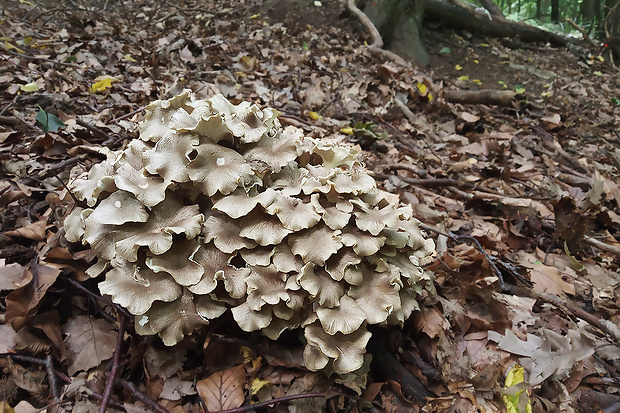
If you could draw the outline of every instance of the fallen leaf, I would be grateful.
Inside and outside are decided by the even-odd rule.
[[[26,92],[32,92],[37,91],[41,88],[39,86],[36,82],[33,82],[23,85],[20,86],[20,90]]]
[[[33,279],[26,285],[10,293],[6,298],[6,320],[17,331],[21,329],[30,315],[34,314],[37,307],[49,288],[53,285],[61,271],[45,265],[36,264],[27,271],[31,274],[29,276]]]
[[[498,348],[523,357],[519,359],[520,364],[524,366],[529,373],[529,384],[533,386],[540,384],[549,377],[554,377],[559,380],[566,378],[576,363],[594,354],[594,348],[588,339],[575,330],[568,330],[565,337],[548,329],[542,328],[538,330],[540,335],[528,334],[525,341],[518,338],[512,331],[508,330],[502,335],[494,331],[488,331],[488,339],[497,342]]]
[[[68,373],[72,375],[79,371],[86,371],[92,368],[100,365],[102,361],[110,359],[113,355],[115,349],[117,334],[114,330],[114,326],[106,320],[100,319],[96,319],[90,316],[81,315],[71,319],[63,326],[63,330],[66,336],[65,342],[69,350],[69,354],[70,364],[68,368]]]
[[[47,218],[44,219],[14,230],[4,232],[4,236],[5,235],[12,237],[21,237],[30,239],[36,241],[41,241],[45,239],[46,235],[45,231],[47,224]]]
[[[236,408],[242,405],[245,400],[244,391],[245,379],[245,372],[243,364],[223,370],[219,371],[204,379],[200,380],[196,383],[196,390],[205,403],[208,411],[216,411]]]
[[[28,283],[32,278],[32,274],[19,264],[17,263],[12,263],[0,267],[0,289],[5,291],[12,290],[22,287]]]

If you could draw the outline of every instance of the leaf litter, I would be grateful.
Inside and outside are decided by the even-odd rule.
[[[3,304],[1,389],[6,405],[20,411],[48,406],[69,410],[93,410],[106,397],[109,408],[129,411],[195,411],[224,409],[277,400],[277,411],[362,411],[373,406],[384,411],[416,411],[414,385],[370,362],[362,384],[359,377],[328,377],[303,369],[302,344],[293,333],[275,341],[239,331],[226,319],[168,349],[156,339],[138,336],[131,325],[118,344],[118,319],[122,310],[103,297],[85,271],[95,262],[90,250],[76,250],[64,240],[62,222],[75,203],[64,185],[137,136],[145,105],[189,89],[202,99],[221,92],[235,103],[244,100],[279,109],[282,124],[296,126],[312,137],[336,137],[361,146],[367,167],[384,189],[399,194],[436,239],[438,257],[428,268],[436,273],[438,297],[426,299],[403,330],[385,330],[381,342],[398,365],[410,372],[428,394],[423,411],[499,411],[526,403],[508,396],[527,390],[532,411],[593,411],[620,404],[619,356],[620,161],[616,69],[597,59],[584,61],[564,50],[542,45],[518,49],[510,42],[424,29],[432,69],[407,67],[369,54],[355,20],[335,1],[301,9],[304,20],[285,15],[279,2],[206,1],[189,5],[145,2],[86,2],[61,8],[45,0],[36,7],[25,0],[6,10],[0,25],[5,40],[0,71],[0,206],[1,210],[0,267]],[[507,107],[451,103],[442,97],[445,91],[460,88],[517,90],[528,97]],[[120,370],[110,397],[104,396],[109,368]],[[523,381],[513,379],[521,365]],[[120,351],[120,363],[110,361]]]

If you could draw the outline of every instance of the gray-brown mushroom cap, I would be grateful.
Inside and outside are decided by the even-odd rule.
[[[66,241],[88,245],[98,257],[87,273],[94,277],[105,274],[105,279],[98,284],[101,292],[136,316],[136,331],[143,335],[158,334],[166,345],[172,345],[227,312],[243,331],[260,331],[275,340],[286,330],[303,330],[306,342],[303,356],[308,369],[350,373],[363,366],[369,336],[368,325],[400,325],[417,309],[419,296],[434,293],[432,275],[421,267],[432,259],[434,244],[421,232],[410,207],[399,205],[397,196],[380,190],[358,159],[357,150],[345,143],[327,139],[313,139],[292,128],[282,129],[274,109],[262,109],[248,101],[235,105],[219,94],[207,100],[192,100],[191,93],[184,92],[170,99],[149,104],[139,137],[118,152],[104,151],[107,159],[71,183],[78,199],[86,203],[87,208],[76,208],[65,220]]]

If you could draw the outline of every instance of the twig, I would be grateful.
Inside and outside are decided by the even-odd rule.
[[[120,384],[127,390],[137,399],[143,403],[148,409],[155,411],[159,413],[171,413],[166,409],[160,405],[138,389],[133,383],[127,380],[121,378],[117,378],[116,383]]]
[[[106,411],[110,401],[115,382],[119,372],[120,366],[120,358],[123,346],[126,321],[126,317],[122,311],[118,311],[117,315],[119,322],[119,326],[117,340],[113,358],[112,364],[99,409],[99,413],[103,413]]]
[[[53,365],[53,360],[51,355],[47,355],[45,362],[45,367],[47,372],[49,384],[50,388],[51,388],[54,399],[56,402],[60,401],[60,392],[58,386],[56,374]]]
[[[9,357],[17,361],[27,362],[47,367],[47,361],[36,357],[17,354],[11,353],[0,353],[0,357]],[[53,369],[55,377],[60,379],[66,383],[71,383],[71,379],[63,373],[54,369]],[[88,390],[88,396],[100,400],[104,397],[100,393]],[[123,404],[115,400],[110,400],[109,405],[116,408],[123,409]]]
[[[527,289],[508,284],[506,291],[515,295],[519,295],[539,299],[555,306],[576,317],[585,321],[589,324],[598,328],[611,338],[617,342],[620,342],[620,328],[610,321],[602,319],[594,315],[589,313],[566,300],[554,294],[539,292],[533,289]]]
[[[76,119],[76,123],[82,126],[91,131],[95,135],[99,137],[107,140],[111,140],[112,139],[106,132],[99,128],[92,125],[87,122],[80,119]]]
[[[8,51],[10,52],[5,52],[11,55],[16,56],[23,58],[34,60],[46,61],[55,64],[67,66],[81,69],[85,68],[81,66],[80,65],[69,62],[63,62],[46,58],[41,57],[15,53]]]
[[[105,123],[109,124],[112,123],[116,123],[121,120],[125,119],[144,110],[147,106],[145,105],[146,106],[142,106],[130,112],[113,119]]]
[[[485,258],[489,264],[493,272],[497,277],[499,281],[499,285],[502,290],[506,288],[502,273],[494,262],[496,258],[489,255],[482,246],[478,240],[474,237],[470,235],[458,235],[451,232],[447,232],[428,224],[420,223],[419,227],[426,230],[445,236],[457,242],[461,242],[464,240],[468,240],[473,241],[476,247],[479,251]]]
[[[256,409],[269,406],[273,404],[295,400],[300,399],[311,398],[326,397],[325,393],[309,393],[307,394],[302,394],[286,396],[268,401],[253,404],[239,407],[233,409],[221,410],[215,413],[243,413],[255,410]]]
[[[28,129],[33,130],[37,130],[37,128],[16,116],[0,116],[0,125],[15,126],[19,124],[19,125],[23,125],[27,127]]]
[[[615,254],[616,255],[620,256],[620,246],[611,245],[598,240],[589,236],[585,235],[584,236],[584,241],[588,244],[593,246],[603,251]]]
[[[80,202],[75,195],[71,190],[65,183],[56,173],[52,172],[53,176],[60,182],[63,188],[67,191],[70,196],[74,201],[76,205],[80,205]]]
[[[116,309],[121,312],[130,319],[134,317],[127,310],[122,307],[118,306],[110,300],[106,298],[96,294],[89,290],[79,283],[69,277],[64,277],[65,281],[86,294],[90,297],[100,301]]]

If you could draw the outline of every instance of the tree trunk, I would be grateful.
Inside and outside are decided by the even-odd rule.
[[[559,23],[560,19],[559,2],[559,0],[551,0],[551,21],[555,23]]]
[[[421,24],[425,4],[423,0],[374,0],[367,3],[364,12],[370,19],[378,30],[385,43],[386,47],[404,58],[412,60],[422,66],[428,65],[429,61],[428,55],[419,37],[419,28]]]

